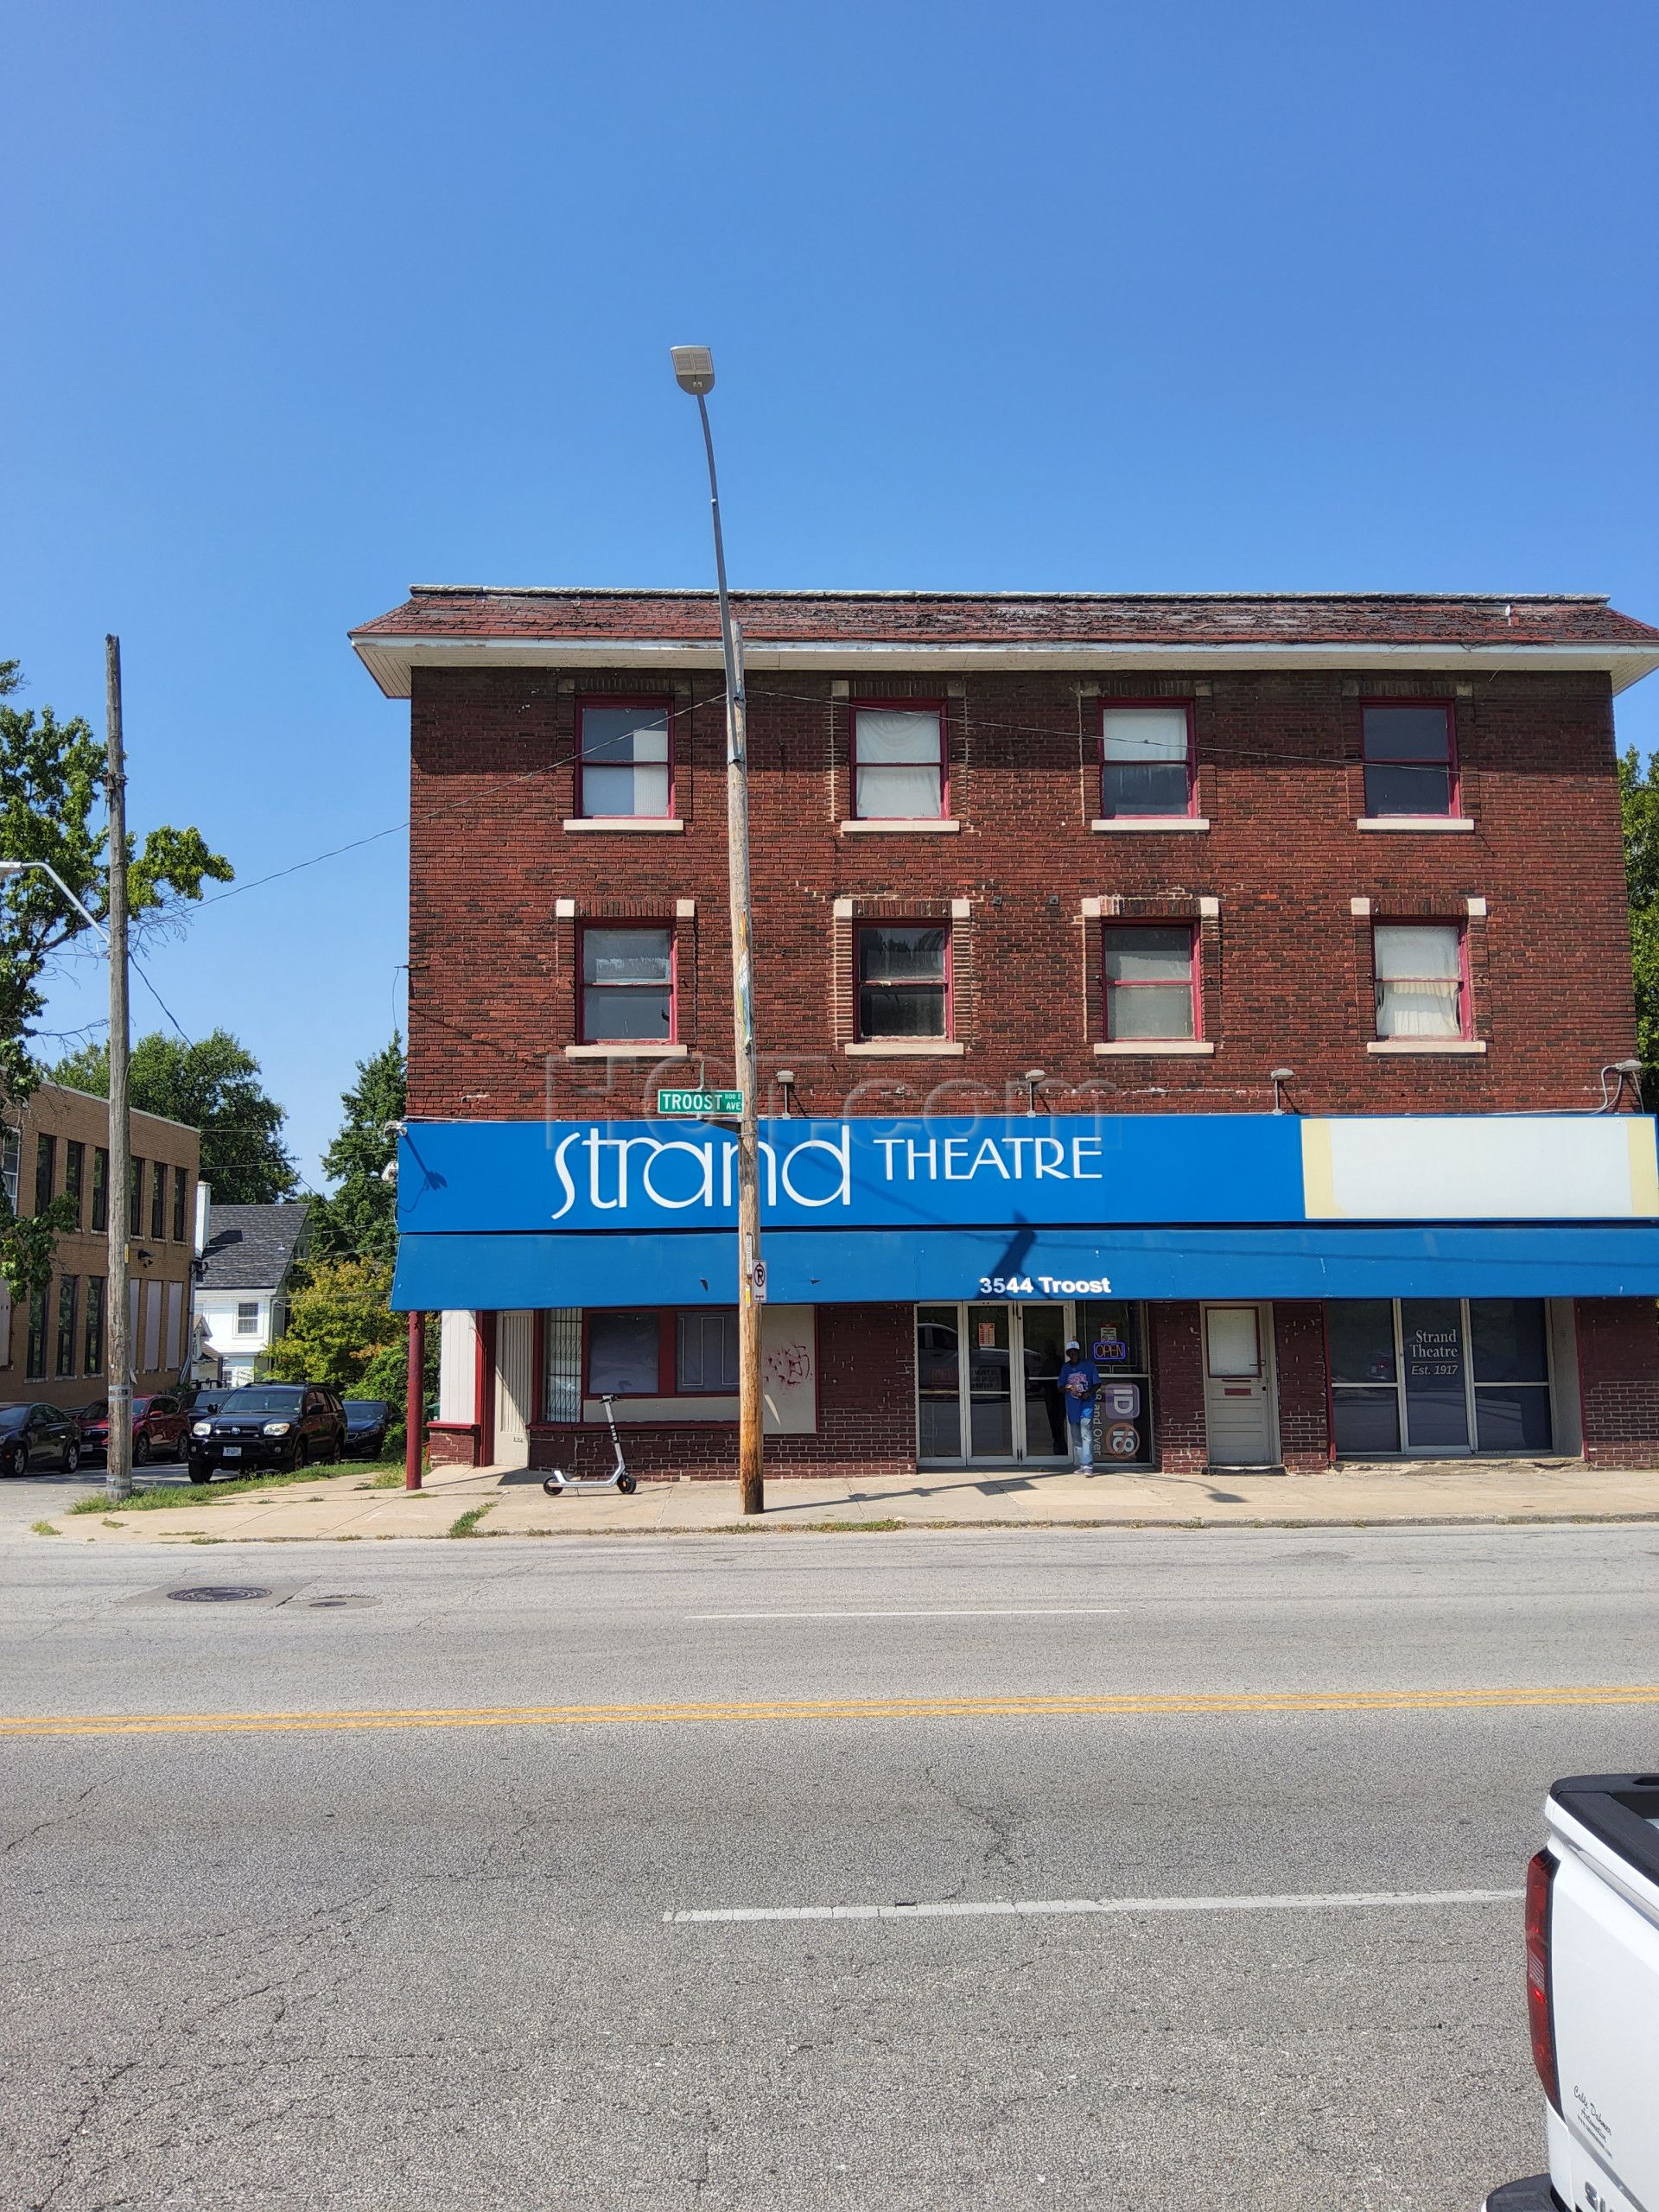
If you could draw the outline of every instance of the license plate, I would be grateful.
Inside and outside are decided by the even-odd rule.
[[[241,1456],[242,1447],[232,1446],[221,1446],[221,1457],[226,1459],[238,1459]]]

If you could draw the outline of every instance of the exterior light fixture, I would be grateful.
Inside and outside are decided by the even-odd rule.
[[[702,397],[714,388],[715,380],[711,349],[702,346],[677,346],[670,348],[676,378],[680,389],[693,397]]]
[[[1046,1071],[1039,1067],[1026,1071],[1022,1078],[1027,1088],[1027,1117],[1034,1116],[1037,1109],[1037,1096],[1039,1089],[1046,1079]]]
[[[775,1071],[775,1079],[783,1092],[783,1114],[786,1118],[793,1110],[793,1091],[796,1082],[796,1073],[791,1069],[780,1069]]]
[[[1283,1099],[1283,1086],[1294,1078],[1295,1071],[1288,1067],[1279,1067],[1270,1071],[1270,1079],[1274,1087],[1274,1102],[1272,1110],[1274,1115],[1283,1115],[1287,1110]]]

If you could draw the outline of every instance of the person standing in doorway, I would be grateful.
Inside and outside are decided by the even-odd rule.
[[[1084,1472],[1093,1472],[1094,1456],[1094,1410],[1102,1380],[1099,1370],[1093,1360],[1084,1357],[1081,1344],[1069,1339],[1058,1379],[1060,1393],[1065,1413],[1072,1465]]]

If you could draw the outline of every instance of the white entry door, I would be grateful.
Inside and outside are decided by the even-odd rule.
[[[497,1465],[524,1465],[528,1459],[528,1428],[533,1388],[534,1315],[531,1311],[499,1313],[497,1319],[494,1457]]]
[[[1203,1308],[1205,1407],[1209,1460],[1214,1465],[1273,1465],[1278,1461],[1270,1305],[1251,1303],[1208,1305]]]

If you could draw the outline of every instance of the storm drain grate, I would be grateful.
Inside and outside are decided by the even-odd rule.
[[[307,1609],[334,1609],[372,1606],[379,1601],[372,1597],[359,1593],[340,1593],[324,1595],[304,1601]]]
[[[258,1586],[193,1586],[173,1590],[165,1594],[174,1601],[224,1603],[258,1600],[269,1598],[272,1594],[269,1587]]]

